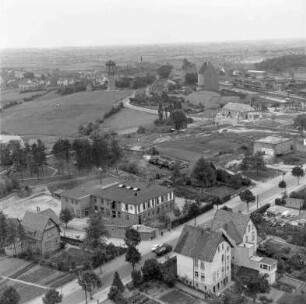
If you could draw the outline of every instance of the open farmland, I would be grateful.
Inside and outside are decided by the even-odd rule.
[[[6,131],[12,134],[41,136],[39,135],[68,136],[73,136],[77,134],[79,125],[94,121],[99,118],[117,102],[130,95],[130,91],[98,91],[94,92],[82,92],[61,97],[56,98],[51,100],[33,101],[28,102],[16,107],[7,110],[1,113],[1,131]]]

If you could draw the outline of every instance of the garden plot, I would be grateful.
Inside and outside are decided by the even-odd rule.
[[[168,304],[204,304],[205,302],[201,300],[183,292],[176,289],[172,289],[174,290],[171,290],[167,293],[163,295],[160,299],[162,301]]]

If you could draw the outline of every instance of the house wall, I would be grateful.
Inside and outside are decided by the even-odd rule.
[[[89,215],[90,197],[90,195],[88,195],[80,199],[74,199],[62,196],[61,197],[61,203],[62,209],[68,208],[69,209],[74,213],[75,217],[80,218],[81,218],[85,217]]]
[[[41,254],[50,253],[55,251],[59,248],[60,244],[60,232],[58,227],[51,221],[50,220],[45,229],[41,243]]]
[[[212,262],[203,261],[189,257],[184,256],[180,254],[176,254],[177,256],[177,273],[180,278],[185,284],[190,285],[205,292],[209,292],[216,293],[225,287],[231,280],[231,252],[229,243],[224,241],[225,242],[220,243],[216,252],[214,258]]]
[[[255,226],[251,220],[249,220],[246,230],[244,235],[243,240],[246,243],[250,243],[255,245],[254,250],[255,248],[255,252],[257,248],[257,230]]]
[[[142,224],[147,220],[155,218],[165,213],[173,211],[174,207],[174,197],[173,190],[165,195],[150,199],[147,201],[139,203],[137,205],[120,202],[112,201],[108,199],[91,196],[90,201],[90,212],[100,212],[106,218],[110,219],[112,224],[123,225],[127,225]]]

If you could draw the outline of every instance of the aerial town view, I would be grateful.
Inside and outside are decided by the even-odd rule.
[[[306,304],[306,0],[218,0],[212,1],[186,0],[1,0],[0,6],[0,304]]]

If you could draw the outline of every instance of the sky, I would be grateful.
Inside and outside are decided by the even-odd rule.
[[[0,48],[51,47],[123,45],[132,44],[178,43],[221,41],[259,40],[286,38],[306,38],[306,0],[0,0]]]

